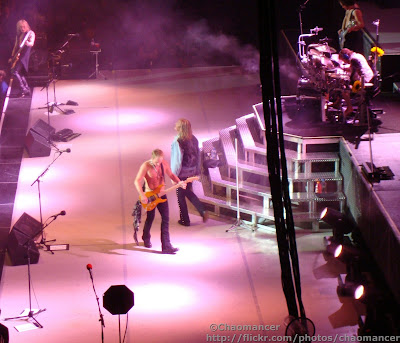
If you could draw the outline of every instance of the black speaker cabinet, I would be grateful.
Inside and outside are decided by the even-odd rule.
[[[25,147],[28,153],[29,157],[42,157],[49,156],[51,151],[50,145],[49,144],[46,139],[31,129],[30,129],[25,139]]]
[[[35,219],[27,214],[25,212],[18,220],[15,224],[9,236],[8,241],[7,249],[11,260],[13,265],[23,265],[28,263],[28,248],[29,250],[30,263],[34,264],[38,263],[39,257],[39,252],[34,241],[34,239],[39,237],[41,233],[41,226],[40,222]]]
[[[35,132],[41,136],[47,139],[52,136],[55,132],[56,131],[55,128],[54,128],[47,123],[41,119],[39,119],[31,128],[31,130]]]

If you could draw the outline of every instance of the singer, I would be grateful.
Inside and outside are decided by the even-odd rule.
[[[17,22],[16,27],[16,38],[11,58],[8,60],[11,65],[11,72],[14,77],[18,80],[21,91],[20,96],[23,97],[30,96],[31,92],[25,77],[28,72],[28,68],[31,51],[31,49],[34,45],[35,41],[35,33],[31,29],[27,21],[22,19]]]

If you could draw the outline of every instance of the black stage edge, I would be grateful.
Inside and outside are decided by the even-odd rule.
[[[24,150],[24,143],[29,121],[30,108],[31,104],[31,98],[10,98],[8,104],[1,130],[0,143],[0,280],[1,280],[9,231],[11,226],[13,210],[20,168]]]
[[[368,162],[368,142],[363,142],[364,146],[356,149],[347,143],[340,145],[341,166],[344,182],[344,190],[349,210],[359,227],[364,240],[367,246],[383,275],[396,300],[400,305],[400,263],[400,216],[398,211],[400,198],[399,185],[400,159],[393,156],[387,149],[388,145],[396,150],[400,145],[400,133],[386,134],[376,137],[372,143],[375,154],[374,164],[378,166],[384,163],[392,169],[395,175],[394,180],[383,180],[378,184],[371,184],[363,175],[360,166]],[[377,141],[381,141],[378,147]]]

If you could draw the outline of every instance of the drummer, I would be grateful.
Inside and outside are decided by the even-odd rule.
[[[364,56],[349,49],[345,48],[339,52],[339,59],[345,63],[344,70],[350,74],[350,81],[352,85],[356,80],[360,81],[364,78],[364,83],[368,83],[373,81],[374,75],[372,70]],[[345,89],[342,93],[342,96],[346,103],[347,108],[344,114],[345,118],[353,112],[353,108],[350,99],[350,91]]]

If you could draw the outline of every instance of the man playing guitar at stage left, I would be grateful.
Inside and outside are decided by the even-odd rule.
[[[30,89],[26,80],[25,76],[28,72],[28,68],[31,49],[34,45],[35,41],[35,33],[31,30],[29,25],[27,21],[22,19],[17,22],[16,26],[17,30],[15,44],[12,52],[12,56],[9,60],[9,63],[11,63],[11,72],[14,77],[18,80],[22,92],[21,96],[30,96]],[[21,45],[25,39],[25,43],[22,47]]]
[[[148,202],[145,192],[154,190],[159,186],[165,184],[165,174],[167,174],[173,182],[184,188],[186,187],[186,183],[182,181],[174,174],[173,174],[169,165],[164,159],[163,152],[159,149],[155,149],[152,153],[152,158],[141,165],[134,182],[136,188],[140,196],[141,202],[145,204]],[[161,224],[161,234],[162,252],[168,254],[175,254],[179,249],[172,246],[170,241],[169,228],[169,212],[168,201],[157,203],[157,208],[160,213],[162,219]],[[148,248],[152,248],[150,231],[155,215],[155,207],[152,211],[147,211],[147,217],[144,225],[142,238],[144,242],[144,246]],[[163,194],[164,187],[162,188],[160,194],[161,198],[166,199],[165,193]],[[143,180],[146,183],[143,191]]]
[[[362,30],[364,27],[364,22],[361,9],[355,0],[339,0],[340,5],[346,10],[341,29],[338,31],[339,37],[339,41],[340,49],[348,48],[358,53],[363,54],[363,34]]]

